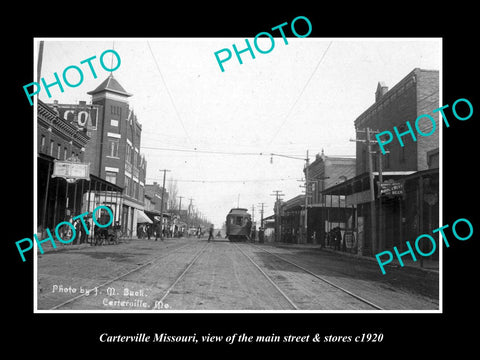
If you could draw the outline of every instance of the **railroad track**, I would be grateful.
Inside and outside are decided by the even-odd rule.
[[[235,243],[232,243],[260,272],[274,287],[281,295],[290,305],[294,310],[299,310],[298,306],[297,306],[291,298],[275,283],[271,277],[266,274],[258,264]]]
[[[196,253],[192,259],[187,265],[183,271],[172,283],[161,298],[158,300],[154,300],[157,302],[163,303],[164,301],[170,293],[171,291],[176,285],[185,275],[193,265],[207,248],[210,244],[208,241],[205,246],[204,246]]]
[[[191,246],[191,244],[185,244],[174,249],[165,254],[151,258],[150,260],[120,275],[106,281],[81,294],[80,294],[50,308],[49,310],[58,310],[77,301],[86,296],[90,293],[97,292],[98,290],[110,285],[115,282],[124,279],[130,275],[139,271],[163,259],[188,246]],[[207,244],[197,251],[192,259],[187,265],[186,267],[180,274],[172,283],[164,294],[159,301],[163,301],[168,295],[173,288],[184,276],[191,267],[205,250],[208,247],[209,243],[205,243]]]
[[[261,247],[251,244],[245,244],[239,245],[235,243],[230,243],[235,246],[276,290],[287,303],[292,310],[305,310],[293,299],[295,295],[289,295],[289,290],[285,289],[286,283],[282,284],[275,281],[276,280],[263,269],[242,247],[247,246],[260,250],[281,261],[295,267],[305,273],[325,283],[337,290],[363,303],[376,310],[383,310],[382,308],[366,299],[340,286],[302,266],[287,259],[277,254],[271,252]],[[89,291],[71,298],[49,309],[50,310],[60,310],[65,307],[70,308],[74,302],[79,301],[90,293],[98,291],[117,282],[128,281],[128,277],[170,256],[177,254],[182,249],[192,244],[185,244],[159,256],[154,257],[130,270],[118,276],[112,278],[94,287]],[[178,283],[182,280],[192,267],[211,244],[206,242],[199,249],[195,249],[188,262],[181,267],[170,281],[168,286],[165,290],[157,292],[154,296],[149,297],[150,307],[147,309],[152,309],[153,304],[166,303],[166,300]]]
[[[293,262],[277,254],[271,252],[261,247],[251,244],[247,245],[260,250],[293,266],[299,269],[317,279],[346,294],[367,305],[376,310],[384,310],[384,309],[370,301],[344,288],[309,270],[304,267]],[[262,274],[278,291],[283,297],[287,300],[294,310],[300,310],[299,306],[283,291],[265,271],[247,254],[236,244],[234,244],[250,261]]]

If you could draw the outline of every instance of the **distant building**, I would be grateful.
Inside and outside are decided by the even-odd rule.
[[[303,212],[305,201],[305,195],[298,195],[279,204],[279,210],[277,214],[280,219],[279,225],[276,227],[281,235],[281,239],[276,240],[289,243],[299,243],[302,241],[303,223]],[[275,221],[277,220],[277,216],[275,216]]]
[[[322,154],[317,154],[314,161],[304,168],[304,172],[308,179],[308,198],[305,202],[305,195],[299,195],[282,203],[281,210],[281,225],[282,241],[297,243],[320,243],[330,247],[325,235],[336,226],[346,228],[345,219],[352,216],[352,210],[345,207],[345,196],[324,195],[324,189],[342,182],[355,176],[355,156],[326,156],[322,150]],[[305,235],[305,204],[307,204],[307,232]]]
[[[355,176],[356,162],[355,156],[326,156],[322,150],[322,154],[317,154],[315,159],[308,167],[309,192],[308,209],[308,227],[307,242],[319,243],[328,246],[334,246],[326,235],[335,227],[340,227],[343,232],[349,228],[347,220],[352,217],[352,208],[346,208],[345,195],[338,195],[324,194],[324,190],[332,186],[342,183]]]
[[[173,220],[171,215],[168,211],[168,203],[169,195],[166,189],[163,189],[156,181],[152,184],[145,184],[145,212],[148,217],[155,223],[159,222],[162,214],[163,218],[162,229],[170,227],[170,222]],[[162,195],[163,197],[163,210],[162,207]]]
[[[163,188],[157,182],[153,182],[153,184],[145,184],[145,196],[148,196],[150,199],[151,208],[147,210],[157,212],[159,215],[162,208],[162,192]],[[165,214],[168,210],[168,205],[169,195],[166,189],[163,192],[163,211]]]

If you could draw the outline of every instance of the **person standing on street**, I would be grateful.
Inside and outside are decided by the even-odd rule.
[[[259,230],[258,235],[260,244],[261,243],[265,242],[264,241],[264,231],[263,227],[260,227]]]
[[[84,239],[85,235],[84,236],[85,231],[84,230],[80,219],[79,219],[74,222],[74,226],[76,233],[74,244],[81,244],[83,239]]]
[[[212,224],[209,229],[209,234],[208,241],[209,243],[212,238],[213,240],[213,235],[214,229],[213,224]]]
[[[149,241],[152,235],[153,229],[153,224],[148,224],[146,229],[146,233]]]
[[[338,227],[337,227],[333,229],[334,231],[334,236],[333,234],[334,242],[334,250],[340,250],[341,236],[340,228]]]

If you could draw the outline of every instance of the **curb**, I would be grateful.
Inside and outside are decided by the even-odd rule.
[[[386,268],[400,268],[404,267],[405,268],[423,271],[433,273],[439,273],[439,269],[435,268],[436,269],[422,267],[415,265],[408,264],[404,264],[404,266],[401,266],[399,262],[395,259],[392,263],[386,265]],[[320,250],[329,252],[341,255],[369,261],[376,263],[378,263],[376,259],[373,257],[356,254],[349,253],[337,251],[330,249],[325,248],[321,249],[318,250]]]
[[[346,252],[338,251],[328,248],[323,247],[323,248],[316,244],[294,244],[278,242],[273,242],[269,245],[277,246],[285,248],[290,248],[302,250],[310,249],[318,251],[324,251],[342,256],[345,256],[377,263],[377,260],[373,257],[350,253]],[[410,269],[423,271],[425,272],[439,274],[439,268],[427,268],[409,264],[406,264],[402,267]],[[393,262],[385,266],[385,268],[402,268],[396,259]]]
[[[56,248],[53,248],[53,246],[48,246],[48,248],[42,247],[43,251],[43,253],[42,253],[37,244],[37,254],[40,256],[49,253],[56,252],[60,252],[68,250],[78,249],[82,249],[87,247],[91,247],[92,245],[88,243],[80,244],[77,245],[73,244],[63,244],[59,243],[61,244],[57,244]]]
[[[56,243],[56,248],[53,248],[49,242],[47,246],[42,247],[44,253],[41,253],[37,243],[37,253],[39,256],[44,255],[49,253],[60,252],[70,250],[77,250],[87,248],[95,247],[99,248],[118,245],[127,244],[131,242],[136,240],[155,241],[154,239],[140,239],[132,237],[123,237],[119,239],[119,244],[107,244],[105,243],[99,246],[92,245],[91,243],[73,244]],[[187,239],[185,238],[173,238],[175,239]]]

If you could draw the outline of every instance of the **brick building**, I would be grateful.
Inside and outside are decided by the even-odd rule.
[[[86,129],[86,134],[91,138],[84,152],[84,160],[90,163],[91,174],[100,178],[123,189],[120,204],[115,203],[115,221],[119,222],[125,235],[136,237],[137,219],[140,215],[143,219],[146,167],[145,157],[140,153],[142,127],[130,106],[127,99],[133,95],[126,91],[114,77],[111,73],[98,87],[87,93],[92,96],[91,105],[82,100],[77,104],[59,104],[55,102],[52,106],[58,110],[60,116],[75,123],[80,127]],[[96,194],[89,194],[96,197],[100,203],[109,205],[111,193],[92,190]]]
[[[327,188],[343,182],[354,177],[356,160],[354,156],[326,156],[323,151],[315,156],[315,160],[304,169],[309,184],[307,202],[304,195],[300,195],[281,203],[280,213],[282,241],[296,243],[319,243],[329,246],[334,246],[326,238],[326,233],[330,232],[334,227],[341,227],[342,231],[347,230],[347,220],[352,217],[353,211],[345,206],[345,195],[326,195],[322,192]],[[305,204],[307,204],[307,234],[305,234]]]
[[[281,237],[278,241],[290,243],[301,243],[304,238],[302,235],[304,225],[303,218],[303,210],[305,206],[305,195],[298,195],[283,202],[279,202],[279,204],[275,206],[275,221],[279,218],[279,223],[276,227],[276,231],[278,231]]]
[[[169,195],[167,191],[155,181],[153,184],[145,184],[145,212],[147,216],[151,219],[154,224],[157,224],[160,220],[162,214],[163,220],[162,225],[162,229],[167,229],[169,225],[171,218],[171,214],[168,213],[168,205]],[[163,208],[162,205],[162,196],[163,198]]]
[[[365,139],[364,130],[368,127],[373,130],[385,131],[383,130],[393,131],[395,125],[400,133],[407,131],[406,120],[413,126],[416,118],[423,114],[430,114],[435,118],[437,129],[431,136],[416,136],[415,142],[410,135],[403,136],[404,147],[400,145],[399,141],[393,141],[384,148],[390,152],[383,155],[380,151],[373,155],[373,161],[374,171],[378,171],[378,158],[382,157],[382,169],[386,171],[392,170],[399,171],[419,171],[428,169],[429,157],[429,151],[436,150],[438,155],[439,141],[439,113],[432,114],[433,110],[439,107],[439,72],[435,70],[426,70],[415,68],[390,90],[383,82],[379,82],[375,94],[375,102],[356,119],[354,123],[358,139]],[[368,171],[367,160],[367,151],[363,142],[357,142],[356,149],[357,159],[356,176]],[[428,133],[433,125],[427,121],[420,121],[419,125],[423,133]]]
[[[357,136],[356,155],[356,176],[344,183],[326,188],[324,194],[345,196],[346,205],[355,209],[355,225],[356,247],[359,253],[373,255],[385,249],[390,249],[395,246],[402,250],[406,241],[413,238],[424,232],[429,231],[438,225],[438,202],[439,184],[438,180],[439,152],[439,114],[431,112],[439,107],[439,72],[435,70],[426,70],[415,68],[394,86],[390,89],[383,83],[379,81],[375,94],[375,102],[354,121]],[[407,131],[406,121],[413,125],[417,117],[424,114],[431,114],[435,120],[437,130],[429,137],[417,136],[415,142],[409,134],[402,137],[404,147],[396,140],[385,146],[388,153],[383,156],[377,144],[372,143],[372,164],[373,190],[370,186],[370,176],[368,164],[368,149],[366,145],[366,129],[377,131],[392,131],[395,125],[400,133]],[[433,125],[426,121],[418,123],[422,131],[427,134]],[[387,192],[389,186],[394,186],[401,190]],[[371,201],[372,193],[375,200]],[[376,140],[372,134],[371,140]]]
[[[87,208],[93,208],[100,204],[94,204],[94,198],[85,196],[93,189],[101,189],[110,192],[112,203],[118,203],[118,198],[121,193],[122,189],[90,173],[84,179],[77,179],[53,176],[56,163],[65,161],[71,164],[88,164],[85,154],[91,140],[85,127],[78,126],[78,122],[71,118],[67,119],[60,115],[57,106],[49,106],[38,99],[37,108],[37,159],[36,163],[37,175],[36,197],[37,201],[37,233],[45,238],[45,228],[53,230],[59,222],[68,220],[86,211]]]
[[[156,211],[159,215],[162,208],[162,192],[163,188],[157,182],[153,182],[153,184],[145,184],[145,195],[149,197],[151,205],[149,211]],[[168,209],[168,205],[169,195],[166,189],[163,192],[163,210],[165,214]]]
[[[333,246],[325,236],[335,227],[340,227],[342,232],[346,231],[348,226],[347,221],[352,215],[352,209],[345,206],[345,195],[338,195],[324,194],[323,191],[332,186],[342,183],[355,176],[356,160],[355,156],[325,156],[323,149],[321,154],[317,154],[315,159],[308,167],[308,177],[310,197],[308,203],[307,220],[308,238],[308,242],[318,242],[327,246]]]

